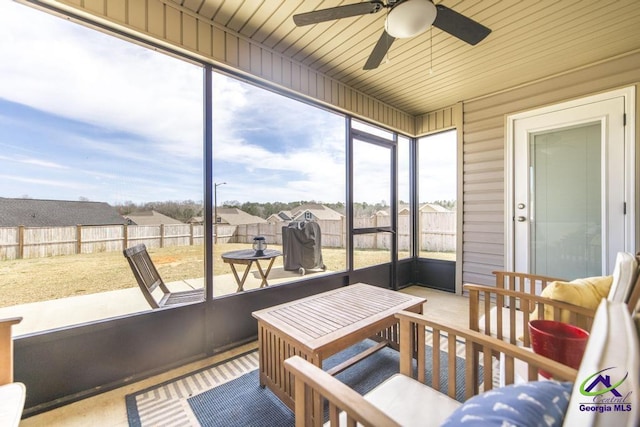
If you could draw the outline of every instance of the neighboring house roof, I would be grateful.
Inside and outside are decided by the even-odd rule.
[[[263,223],[267,223],[267,221],[260,217],[252,215],[237,208],[217,208],[217,215],[221,220],[220,224],[239,225],[250,224]]]
[[[50,227],[84,225],[104,225],[125,224],[126,220],[119,214],[115,208],[104,202],[75,201],[4,198],[0,197],[0,226],[6,226],[13,227],[22,225],[29,227]]]
[[[343,215],[323,205],[319,204],[305,204],[294,208],[291,210],[291,214],[292,220],[299,221],[305,219],[305,212],[310,212],[316,220],[339,220],[343,218]]]
[[[430,204],[428,203],[421,206],[420,209],[421,212],[451,212],[451,211],[444,207],[436,204]]]
[[[180,221],[160,213],[152,210],[153,211],[149,211],[135,212],[124,216],[128,219],[130,224],[135,225],[148,225],[171,224],[184,224]]]
[[[268,222],[274,223],[278,222],[291,221],[292,217],[292,215],[290,211],[280,211],[279,213],[270,215],[267,219]]]

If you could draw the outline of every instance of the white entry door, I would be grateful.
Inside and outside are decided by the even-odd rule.
[[[628,110],[633,107],[630,98],[635,97],[632,89],[592,97],[511,117],[509,122],[513,133],[513,162],[511,166],[513,181],[513,194],[510,208],[512,215],[511,248],[513,252],[513,270],[569,279],[611,274],[618,251],[633,251],[634,224],[633,217],[634,153],[630,129],[624,125],[626,118],[635,117]]]

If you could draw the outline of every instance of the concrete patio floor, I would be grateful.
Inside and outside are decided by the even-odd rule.
[[[134,313],[152,310],[138,287],[59,299],[0,308],[0,318],[23,317],[22,323],[13,326],[13,335],[17,336],[67,327],[84,323],[127,315]],[[313,275],[327,272],[309,272],[303,276],[293,271],[286,271],[281,267],[274,267],[268,277],[269,286],[274,286]],[[232,274],[214,276],[214,297],[232,294],[237,292],[237,282]],[[168,288],[173,291],[202,288],[204,283],[204,278],[195,278],[181,281],[167,283]],[[244,286],[244,291],[249,291],[260,287],[261,280],[257,270],[252,270],[247,276]]]

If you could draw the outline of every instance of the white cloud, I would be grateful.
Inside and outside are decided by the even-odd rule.
[[[0,3],[0,50],[2,54],[0,65],[0,97],[57,115],[85,122],[112,130],[142,135],[175,156],[202,157],[202,69],[198,67],[99,32],[83,28],[76,24],[52,17],[24,6],[4,1]]]
[[[20,177],[12,175],[8,175],[0,174],[0,179],[4,180],[8,180],[27,183],[32,184],[36,184],[39,186],[57,187],[76,190],[86,190],[92,187],[83,183],[75,181],[60,181],[47,179]]]
[[[34,158],[29,158],[17,156],[13,157],[5,156],[0,155],[0,160],[11,162],[15,162],[30,165],[46,168],[59,169],[69,169],[68,167],[57,163],[46,160]]]

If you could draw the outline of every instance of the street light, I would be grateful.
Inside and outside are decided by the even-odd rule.
[[[222,182],[220,183],[214,183],[214,243],[217,243],[217,222],[218,224],[217,218],[218,220],[217,213],[217,187],[221,185],[227,184],[226,182]]]

